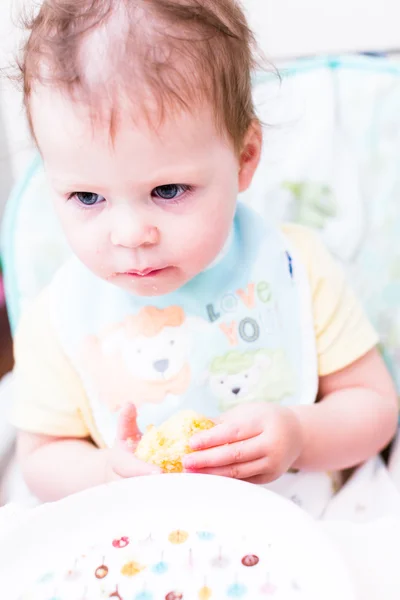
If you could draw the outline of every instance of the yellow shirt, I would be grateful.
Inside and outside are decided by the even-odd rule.
[[[53,436],[82,438],[91,437],[100,447],[104,444],[95,426],[86,394],[80,378],[64,354],[49,318],[49,296],[46,289],[22,318],[15,340],[15,397],[11,420],[17,428],[25,431]],[[350,365],[369,351],[377,344],[378,338],[355,297],[346,282],[344,274],[315,234],[304,228],[296,225],[285,225],[282,230],[297,250],[308,274],[312,296],[312,303],[318,359],[318,372],[320,377],[334,373]]]

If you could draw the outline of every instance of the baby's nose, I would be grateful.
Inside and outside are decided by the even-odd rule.
[[[124,206],[114,207],[111,222],[111,241],[113,245],[131,249],[146,245],[156,245],[159,241],[160,236],[159,231],[154,225],[148,223],[144,215],[139,214],[128,207]]]

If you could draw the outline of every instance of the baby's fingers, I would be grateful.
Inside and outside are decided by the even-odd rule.
[[[263,457],[266,452],[261,436],[259,436],[248,440],[208,449],[190,454],[184,458],[184,466],[187,471],[196,471],[202,469],[220,467],[230,465],[237,463],[250,462]]]
[[[122,409],[118,419],[117,436],[117,440],[119,443],[126,444],[132,449],[134,449],[141,438],[141,433],[137,424],[137,414],[136,407],[132,404],[127,404]]]
[[[190,439],[190,445],[193,450],[203,450],[247,440],[255,437],[262,433],[262,425],[256,425],[251,421],[249,422],[241,421],[230,422],[226,421],[219,424],[213,428],[195,435]]]
[[[225,477],[242,480],[248,480],[257,477],[265,477],[265,473],[268,472],[268,458],[264,457],[250,462],[242,463],[237,463],[225,466],[213,468],[208,468],[199,470],[198,473]]]
[[[129,452],[122,447],[117,446],[113,449],[112,464],[112,469],[120,478],[129,478],[139,476],[161,474],[162,470],[156,466],[145,462],[138,459],[133,453]]]

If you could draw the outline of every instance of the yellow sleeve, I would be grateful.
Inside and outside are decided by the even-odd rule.
[[[379,340],[377,334],[368,320],[361,306],[346,281],[344,273],[338,264],[329,253],[316,234],[303,227],[296,225],[286,225],[282,228],[284,233],[298,251],[301,259],[307,270],[311,288],[319,370],[319,376],[325,376],[338,371],[350,365],[360,358],[377,345]]]
[[[11,418],[12,422],[18,429],[33,433],[62,437],[84,438],[91,435],[83,417],[81,407],[87,404],[85,392],[78,376],[63,353],[49,319],[48,296],[45,291],[33,304],[23,317],[16,334],[14,346],[15,364],[15,390]]]

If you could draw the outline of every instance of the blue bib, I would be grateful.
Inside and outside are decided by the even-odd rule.
[[[61,269],[53,282],[51,290],[51,318],[64,352],[81,379],[88,398],[96,426],[106,445],[111,445],[115,438],[118,414],[124,403],[136,404],[139,428],[143,431],[150,424],[158,425],[178,410],[191,409],[213,418],[239,404],[253,402],[278,402],[288,405],[314,403],[317,393],[318,383],[316,350],[311,299],[307,275],[294,250],[279,229],[263,222],[257,214],[239,203],[229,239],[223,252],[210,267],[173,293],[158,297],[137,297],[96,277],[74,258]]]

